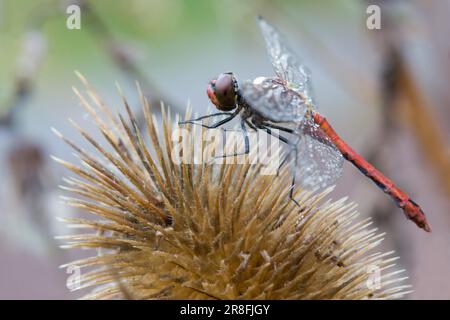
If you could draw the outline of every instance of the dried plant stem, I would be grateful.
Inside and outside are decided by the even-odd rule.
[[[142,72],[142,68],[138,67],[134,60],[127,51],[125,45],[116,40],[112,32],[88,1],[84,0],[80,0],[79,2],[84,15],[85,16],[93,36],[96,38],[96,42],[101,45],[101,47],[105,53],[109,56],[132,82],[138,81],[141,85],[145,96],[151,105],[159,105],[161,101],[170,106],[173,110],[178,111],[182,110],[168,97],[162,93],[148,76]],[[139,115],[138,119],[143,119]],[[140,128],[143,123],[139,123]]]
[[[405,114],[407,115],[407,121],[420,143],[424,156],[430,160],[437,172],[437,175],[441,181],[445,189],[446,193],[450,196],[450,158],[447,145],[444,141],[438,126],[438,122],[434,119],[432,111],[433,109],[426,100],[421,91],[415,82],[410,71],[404,61],[398,69],[398,80],[401,92],[407,100],[403,105]]]

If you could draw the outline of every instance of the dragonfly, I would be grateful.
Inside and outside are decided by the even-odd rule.
[[[237,117],[240,118],[240,126],[244,136],[244,155],[250,152],[248,129],[261,130],[285,143],[289,148],[289,155],[293,154],[292,166],[293,170],[290,197],[295,203],[293,191],[297,181],[304,188],[325,187],[331,185],[342,175],[344,159],[350,162],[363,174],[394,200],[398,207],[402,209],[407,218],[413,221],[419,227],[430,233],[431,229],[420,206],[388,178],[348,145],[336,132],[325,117],[318,112],[313,96],[310,73],[307,67],[302,63],[277,29],[259,16],[257,22],[264,39],[275,74],[271,77],[260,77],[240,83],[232,72],[226,72],[211,80],[207,88],[207,96],[220,112],[185,121],[180,121],[179,124],[198,124],[211,129],[220,127]],[[213,123],[204,124],[203,119],[225,117]]]

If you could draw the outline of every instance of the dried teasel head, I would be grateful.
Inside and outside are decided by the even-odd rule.
[[[301,210],[289,199],[290,181],[287,169],[279,175],[261,175],[259,164],[175,164],[170,155],[174,147],[171,135],[174,128],[168,115],[162,109],[162,127],[161,132],[142,93],[141,100],[145,116],[146,132],[141,132],[125,98],[123,98],[127,117],[115,117],[85,80],[80,78],[86,83],[89,100],[75,90],[83,105],[92,116],[106,140],[103,144],[95,140],[78,125],[78,130],[100,155],[92,155],[59,134],[76,152],[81,160],[81,166],[56,159],[77,176],[66,179],[66,189],[76,196],[67,202],[91,214],[93,218],[78,218],[64,219],[73,227],[88,229],[87,233],[74,234],[64,237],[67,242],[63,247],[97,249],[91,257],[65,265],[81,267],[81,288],[94,288],[85,298],[103,299],[380,299],[400,298],[406,294],[409,286],[397,284],[405,279],[396,277],[403,270],[395,271],[391,252],[383,253],[371,252],[383,239],[374,229],[369,229],[369,219],[358,221],[355,205],[343,199],[333,202],[327,199],[330,190],[315,194],[297,188],[295,198],[301,206]],[[194,144],[189,139],[183,146],[183,152],[193,152]],[[188,132],[193,135],[192,126]]]

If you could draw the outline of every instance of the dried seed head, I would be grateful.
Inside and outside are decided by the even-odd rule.
[[[120,115],[116,118],[84,79],[80,76],[87,87],[87,94],[92,104],[75,89],[83,105],[92,116],[107,142],[100,144],[79,126],[79,132],[97,149],[99,155],[93,156],[59,134],[79,155],[82,164],[78,166],[62,160],[56,159],[79,177],[67,178],[65,189],[76,196],[67,203],[94,215],[95,219],[65,219],[73,226],[89,229],[88,233],[66,236],[68,243],[63,247],[103,249],[90,258],[69,263],[82,268],[81,288],[91,287],[95,289],[86,298],[173,299],[356,299],[402,297],[409,286],[397,286],[398,282],[404,280],[396,277],[391,258],[386,258],[393,253],[371,253],[372,249],[382,241],[375,229],[368,229],[370,220],[357,221],[355,205],[343,199],[333,202],[326,199],[330,190],[315,194],[297,188],[295,196],[301,207],[301,211],[289,198],[290,180],[286,169],[278,176],[260,175],[261,166],[249,164],[175,164],[171,159],[173,144],[171,137],[172,127],[170,117],[162,110],[162,135],[158,134],[158,126],[141,92],[141,100],[145,116],[146,132],[142,133],[126,100],[122,97],[127,114],[127,120]],[[183,144],[183,152],[194,153],[194,144],[189,140]]]

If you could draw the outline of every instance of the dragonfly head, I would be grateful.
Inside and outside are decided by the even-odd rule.
[[[207,90],[207,94],[212,103],[220,110],[225,111],[230,111],[236,108],[237,96],[237,81],[232,72],[220,74],[216,79],[211,80],[208,86]]]

